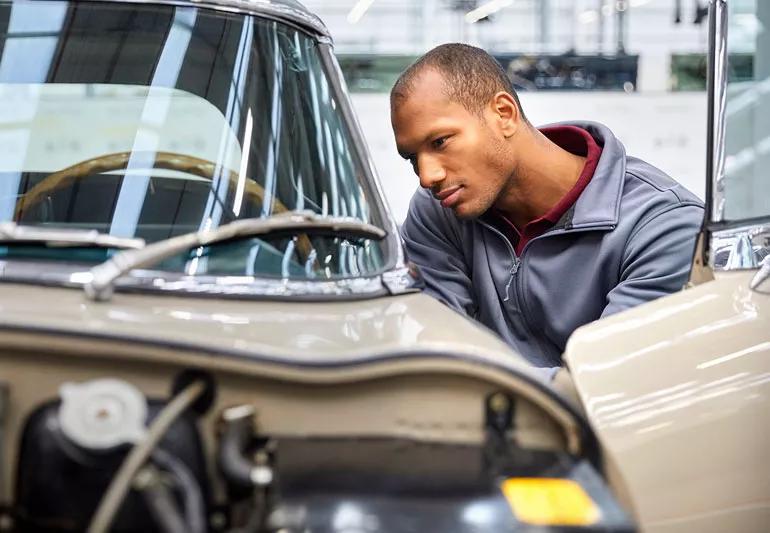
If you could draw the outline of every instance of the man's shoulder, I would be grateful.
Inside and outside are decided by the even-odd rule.
[[[704,202],[676,180],[657,167],[638,158],[628,156],[626,160],[626,169],[620,208],[619,227],[625,227],[627,242],[642,234],[648,237],[659,236],[673,232],[692,233],[693,237],[702,223],[704,211]]]
[[[703,201],[696,195],[672,177],[657,167],[637,157],[626,156],[625,181],[623,191],[623,196],[638,197],[657,204],[674,206],[679,205],[685,206],[689,205],[703,207]]]

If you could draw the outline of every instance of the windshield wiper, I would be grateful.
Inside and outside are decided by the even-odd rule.
[[[241,238],[280,233],[328,233],[338,236],[379,240],[387,237],[387,232],[379,227],[348,217],[336,217],[317,215],[308,211],[292,211],[264,218],[241,219],[213,229],[190,233],[156,242],[141,249],[122,252],[115,255],[107,261],[92,268],[90,272],[92,276],[91,281],[85,284],[84,289],[89,298],[100,302],[110,298],[115,280],[133,269],[140,268],[155,264],[175,255],[191,249]]]
[[[95,230],[19,225],[13,222],[2,222],[0,226],[0,244],[35,244],[39,243],[51,247],[84,247],[130,249],[142,249],[145,245],[145,241],[140,238],[127,238],[101,233]]]

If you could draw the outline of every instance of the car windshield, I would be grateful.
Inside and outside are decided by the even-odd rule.
[[[384,218],[365,185],[366,179],[323,63],[317,41],[301,31],[275,21],[196,8],[132,3],[35,1],[0,2],[0,222],[97,231],[117,237],[140,238],[149,243],[190,232],[211,229],[238,219],[267,217],[291,211],[307,211],[326,216],[349,217],[382,227]],[[348,277],[375,273],[384,267],[385,248],[382,243],[343,235],[282,235],[243,239],[199,248],[166,261],[160,267],[189,274],[278,276],[303,279]],[[0,258],[29,258],[99,263],[115,251],[110,249],[46,247],[39,243],[5,243],[0,249]]]
[[[726,123],[724,176],[716,191],[722,195],[722,200],[717,202],[717,218],[727,221],[739,221],[770,216],[770,111],[770,2],[763,0],[731,0],[728,4],[728,81],[726,99]],[[752,65],[751,76],[741,78],[731,69],[733,63],[749,61]]]

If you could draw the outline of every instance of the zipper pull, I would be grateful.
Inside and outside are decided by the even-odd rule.
[[[509,290],[510,292],[510,287],[519,268],[520,260],[515,257],[512,264],[510,271],[510,276],[505,288],[505,297],[503,301],[506,302],[510,299]]]

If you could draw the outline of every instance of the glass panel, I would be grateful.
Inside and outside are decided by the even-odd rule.
[[[733,58],[742,54],[744,67],[746,53],[751,56],[751,78],[743,81],[730,76],[727,89],[724,193],[724,218],[731,221],[770,216],[770,2],[758,0],[731,0],[728,4],[728,49],[729,53],[728,68],[732,70],[741,66],[734,63]]]
[[[353,155],[353,143],[334,98],[315,41],[291,27],[254,17],[183,7],[109,3],[69,2],[0,3],[0,221],[93,229],[123,237],[139,237],[151,242],[244,218],[265,217],[290,210],[309,210],[322,215],[345,216],[376,224],[383,218],[372,211],[362,182],[365,178]],[[168,268],[182,268],[190,274],[210,272],[305,278],[329,278],[365,274],[381,269],[384,261],[380,243],[298,235],[293,238],[246,240],[236,245],[221,245],[185,254],[183,267],[171,261]],[[69,249],[40,255],[70,260],[87,256]],[[14,253],[13,246],[0,249],[0,256]],[[22,252],[34,256],[34,246]]]

